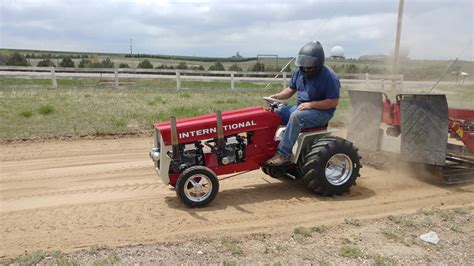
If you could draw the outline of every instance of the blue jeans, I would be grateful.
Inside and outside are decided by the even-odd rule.
[[[282,117],[282,125],[286,125],[286,129],[280,142],[277,148],[278,153],[288,159],[292,151],[292,148],[298,137],[301,129],[306,128],[310,128],[319,127],[323,126],[329,122],[333,115],[321,110],[314,109],[298,110],[296,105],[292,105],[288,106],[283,106],[277,109],[277,113]]]

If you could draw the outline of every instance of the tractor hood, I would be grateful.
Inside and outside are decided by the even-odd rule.
[[[281,123],[281,119],[279,115],[260,106],[256,106],[237,110],[222,112],[223,127],[225,136],[233,135],[244,132],[266,129],[275,132]],[[189,143],[200,140],[215,138],[217,138],[217,123],[216,114],[209,114],[190,118],[186,118],[177,120],[178,143]],[[171,145],[171,125],[169,121],[157,123],[153,126],[159,130],[164,141],[165,145]]]

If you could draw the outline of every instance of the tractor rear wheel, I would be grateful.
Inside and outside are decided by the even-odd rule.
[[[210,203],[216,196],[218,192],[219,188],[219,182],[217,177],[213,171],[206,167],[202,166],[193,166],[183,171],[179,177],[176,186],[176,191],[177,195],[186,206],[191,207],[202,207]]]
[[[359,171],[361,167],[357,150],[358,150],[350,141],[337,137],[325,137],[315,141],[306,151],[298,164],[300,172],[303,177],[303,181],[308,189],[318,194],[326,196],[341,195],[349,191],[350,187],[355,184],[356,180],[359,175]]]

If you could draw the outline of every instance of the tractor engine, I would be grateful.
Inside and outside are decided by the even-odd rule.
[[[170,172],[175,173],[179,173],[192,166],[199,165],[204,165],[204,157],[203,146],[198,141],[193,144],[180,144],[178,148],[179,150],[179,156],[171,161],[170,166]]]
[[[218,165],[226,165],[243,162],[245,157],[246,137],[235,135],[224,138],[224,145],[222,149],[217,149],[217,145],[218,141],[216,139],[206,140],[203,145],[200,140],[190,144],[178,144],[179,156],[171,161],[170,168],[170,173],[179,173],[190,167],[199,165],[204,166],[205,164],[205,155],[204,149],[208,149],[212,152],[216,154]]]
[[[179,119],[172,118],[168,121],[155,124],[154,148],[150,152],[150,156],[155,163],[155,169],[165,184],[175,185],[180,175],[192,167],[206,167],[218,175],[229,174],[257,169],[269,158],[275,153],[277,144],[274,137],[281,121],[279,115],[272,111],[258,106],[235,110],[189,118]]]

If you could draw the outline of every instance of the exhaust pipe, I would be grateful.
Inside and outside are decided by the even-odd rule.
[[[176,118],[177,117],[172,116],[170,119],[171,133],[172,155],[172,158],[175,159],[179,157],[178,137],[177,131]]]
[[[224,133],[222,115],[221,110],[216,112],[217,126],[217,149],[219,150],[223,150],[224,148]]]

